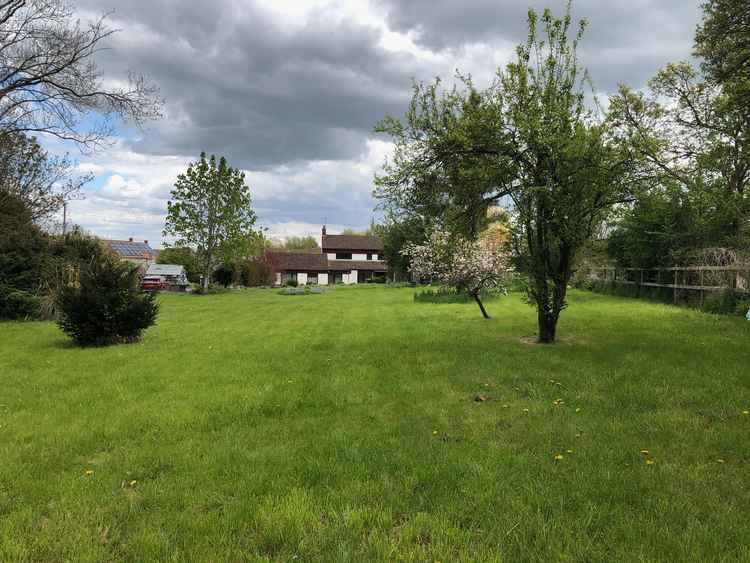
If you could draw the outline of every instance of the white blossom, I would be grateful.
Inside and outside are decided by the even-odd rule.
[[[410,259],[412,273],[416,278],[433,280],[454,288],[465,291],[476,297],[482,289],[502,289],[510,269],[508,252],[480,241],[473,241],[458,237],[453,237],[444,231],[435,230],[425,244],[419,245],[411,244],[406,246],[402,253]]]

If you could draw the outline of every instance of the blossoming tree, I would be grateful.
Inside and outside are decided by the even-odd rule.
[[[424,244],[415,244],[407,245],[402,253],[410,259],[412,273],[415,278],[436,280],[446,285],[468,293],[477,303],[484,318],[490,318],[480,298],[480,292],[484,289],[502,289],[510,269],[508,253],[495,245],[487,244],[482,240],[472,241],[461,237],[453,236],[444,231],[436,230]]]

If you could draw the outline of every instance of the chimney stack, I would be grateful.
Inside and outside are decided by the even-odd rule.
[[[133,237],[129,237],[129,242],[133,242]]]
[[[145,240],[144,238],[144,244],[148,245],[146,244],[148,244],[148,240]]]
[[[324,224],[322,227],[322,235],[325,236],[326,236],[326,227]]]

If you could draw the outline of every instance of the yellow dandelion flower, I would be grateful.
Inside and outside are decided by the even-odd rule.
[[[646,459],[645,461],[646,465],[651,465],[655,464],[655,461],[651,459]]]
[[[750,415],[750,411],[746,410],[743,410],[742,413],[744,415]]]
[[[566,453],[571,454],[573,453],[573,450],[572,449],[568,449],[567,451],[566,449]]]
[[[90,469],[86,470],[85,470],[84,474],[87,476],[89,476],[93,475],[94,471]]]
[[[715,461],[720,464],[726,463],[725,462],[725,460],[720,458]]]
[[[561,454],[559,453],[555,455],[554,458],[555,461],[559,461],[563,459],[564,456]]]
[[[528,408],[524,408],[523,411],[525,413],[529,413],[529,409]]]
[[[504,404],[503,403],[502,408],[509,408],[509,405],[508,404]]]
[[[645,449],[641,449],[643,450],[640,450],[640,453],[644,455],[648,455],[650,453],[649,450]]]
[[[581,411],[581,408],[576,408],[575,411],[577,413]]]
[[[435,429],[432,433],[433,435],[437,435],[438,433],[437,429],[436,431]]]
[[[137,484],[137,480],[131,480],[129,483],[130,486],[132,487],[136,485]]]

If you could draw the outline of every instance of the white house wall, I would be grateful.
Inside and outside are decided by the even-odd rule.
[[[367,254],[352,254],[352,260],[367,261]],[[327,253],[328,260],[337,260],[336,253]],[[375,253],[371,253],[371,260],[379,260],[381,256]],[[343,260],[342,258],[338,260]]]
[[[306,273],[298,273],[297,276],[298,285],[302,286],[307,284],[307,278],[308,274]]]
[[[326,273],[319,273],[318,276],[318,284],[321,285],[328,285],[328,274]]]

